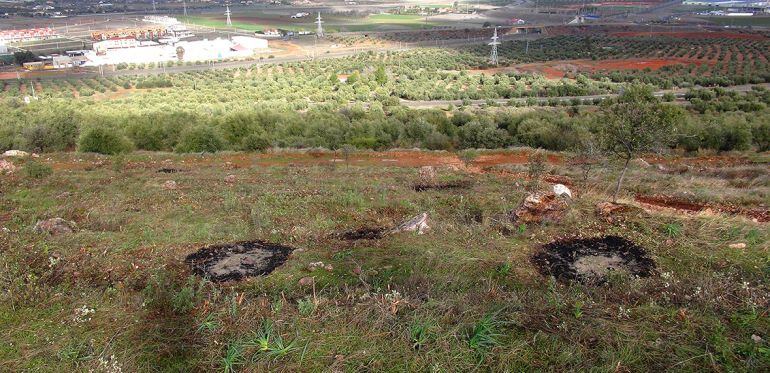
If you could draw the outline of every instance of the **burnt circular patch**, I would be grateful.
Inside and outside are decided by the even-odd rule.
[[[247,277],[266,275],[270,273],[276,268],[285,263],[294,248],[282,245],[269,243],[257,240],[207,246],[187,256],[185,262],[189,264],[193,272],[198,275],[209,279],[214,282],[237,281]]]
[[[442,183],[420,183],[413,186],[413,189],[418,192],[421,192],[431,190],[439,190],[468,189],[474,186],[472,182],[468,180],[459,180]]]
[[[161,168],[157,170],[158,173],[162,173],[171,174],[181,172],[183,171],[181,169],[171,168]]]
[[[576,281],[583,283],[600,284],[606,281],[608,274],[613,271],[624,272],[637,277],[648,277],[654,273],[656,266],[654,260],[650,258],[645,249],[626,239],[616,236],[606,236],[606,237],[582,239],[558,240],[545,245],[532,258],[533,262],[543,276],[553,276],[558,280],[564,282]]]
[[[350,231],[348,231],[337,234],[338,238],[345,240],[375,240],[383,238],[387,232],[387,229],[382,227],[370,228],[365,227]]]

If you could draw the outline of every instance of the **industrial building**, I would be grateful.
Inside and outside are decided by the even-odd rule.
[[[745,16],[770,14],[770,1],[721,0],[687,0],[683,2],[684,5],[707,6],[720,9],[720,12],[716,15],[737,16]]]
[[[220,39],[192,41],[178,41],[173,43],[163,44],[150,41],[125,40],[111,44],[101,44],[114,41],[111,40],[95,43],[94,50],[87,54],[88,61],[87,65],[91,66],[106,65],[116,65],[120,63],[138,64],[151,63],[161,63],[171,61],[179,61],[176,48],[180,47],[184,49],[183,61],[201,61],[245,58],[253,56],[255,53],[268,51],[268,40],[242,36],[236,36],[231,39]]]

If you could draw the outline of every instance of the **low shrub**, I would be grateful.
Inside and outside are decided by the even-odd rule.
[[[42,179],[50,176],[54,173],[52,167],[46,164],[35,161],[29,161],[24,167],[24,171],[26,175],[31,178],[38,179]]]
[[[127,137],[116,130],[104,127],[93,127],[88,129],[81,135],[78,146],[79,152],[90,152],[111,155],[123,153],[130,151],[134,146]]]
[[[271,147],[271,143],[269,139],[265,135],[261,134],[251,134],[243,138],[242,145],[242,149],[246,151],[255,152],[263,152]]]
[[[179,141],[174,150],[179,153],[192,153],[196,152],[213,153],[217,152],[225,148],[225,143],[220,133],[213,128],[205,125],[191,127],[183,132]]]

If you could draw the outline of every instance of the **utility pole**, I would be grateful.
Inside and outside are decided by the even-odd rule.
[[[320,13],[319,11],[316,22],[317,26],[316,36],[319,38],[323,38],[325,37],[323,27],[322,25],[323,23]]]
[[[499,39],[497,31],[497,27],[495,27],[493,37],[491,38],[492,42],[488,44],[492,47],[490,58],[490,63],[494,65],[498,65],[498,47],[501,43],[500,44]]]
[[[184,1],[183,2],[183,14],[186,18],[188,16],[186,4],[186,0]]]

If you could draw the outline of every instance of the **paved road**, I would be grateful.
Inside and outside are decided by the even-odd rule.
[[[551,100],[564,101],[569,101],[575,99],[592,101],[598,99],[603,100],[619,95],[618,94],[608,94],[577,96],[541,97],[482,100],[470,100],[465,102],[473,106],[478,106],[493,102],[500,105],[504,105],[510,102],[514,102],[525,103],[529,100],[533,99],[537,102],[547,102]],[[450,105],[459,106],[463,104],[463,100],[440,100],[418,101],[413,101],[401,99],[400,101],[402,105],[412,108],[442,108]],[[728,87],[724,87],[724,89],[739,92],[745,92],[749,91],[756,86],[770,89],[770,83],[763,83],[761,84],[751,84]],[[667,93],[673,93],[677,99],[683,99],[688,89],[677,89],[675,90],[663,90],[655,92],[655,96],[660,97]]]

